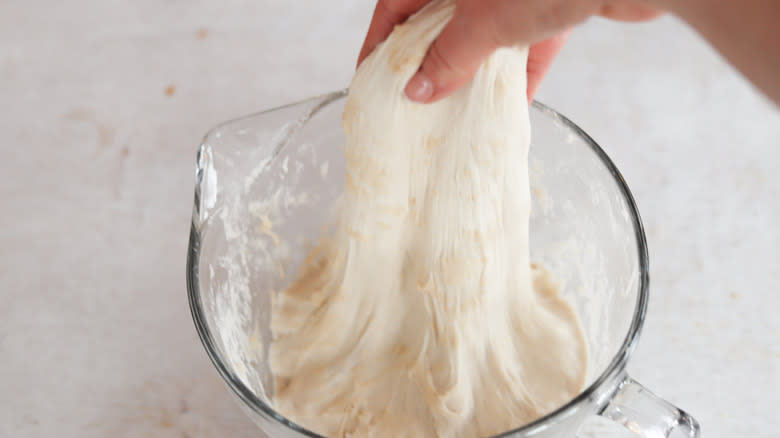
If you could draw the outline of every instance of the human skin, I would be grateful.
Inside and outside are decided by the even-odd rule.
[[[777,103],[780,99],[780,23],[780,2],[773,0],[712,1],[705,0],[457,0],[455,15],[431,46],[419,70],[408,83],[405,92],[410,99],[425,103],[434,102],[448,96],[469,81],[483,61],[497,48],[515,45],[530,45],[528,68],[528,98],[532,99],[551,63],[567,39],[572,27],[595,15],[622,21],[642,21],[654,18],[664,11],[677,15],[698,31],[728,60],[769,97]],[[358,64],[400,24],[431,0],[379,0],[359,56]]]

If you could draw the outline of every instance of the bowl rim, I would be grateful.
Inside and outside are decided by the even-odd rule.
[[[572,414],[580,407],[592,400],[611,384],[610,396],[616,390],[619,379],[625,372],[627,361],[637,345],[646,314],[649,297],[649,263],[645,232],[635,200],[622,175],[606,153],[593,138],[572,121],[547,105],[535,100],[531,104],[532,108],[556,120],[582,139],[596,155],[612,176],[630,211],[636,240],[639,271],[638,294],[631,323],[619,350],[599,377],[575,397],[559,408],[527,424],[491,437],[500,438],[521,434],[529,434]],[[200,213],[200,188],[204,170],[201,166],[206,139],[219,130],[238,121],[249,119],[271,112],[307,103],[317,103],[308,114],[309,118],[324,107],[347,96],[347,89],[342,90],[291,103],[226,121],[209,130],[198,150],[197,159],[195,196],[186,263],[186,283],[190,310],[196,330],[208,356],[220,375],[235,395],[254,412],[309,438],[326,438],[286,418],[261,399],[232,372],[219,354],[215,341],[206,321],[202,305],[198,278],[199,270],[201,232]]]

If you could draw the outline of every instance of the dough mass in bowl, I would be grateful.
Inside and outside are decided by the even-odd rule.
[[[282,414],[306,428],[329,437],[484,437],[514,429],[556,409],[575,396],[584,386],[587,358],[586,346],[577,316],[542,271],[530,267],[528,227],[530,204],[527,157],[530,133],[526,92],[527,48],[505,48],[494,53],[481,67],[471,83],[451,96],[428,106],[405,99],[402,88],[418,68],[429,45],[454,13],[453,0],[436,0],[394,31],[361,65],[352,82],[342,122],[346,135],[346,188],[333,235],[314,247],[293,284],[276,298],[272,312],[271,369],[274,375],[274,405]]]

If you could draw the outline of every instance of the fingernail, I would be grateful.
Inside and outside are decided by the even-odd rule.
[[[429,100],[434,95],[434,88],[431,79],[424,73],[421,71],[415,74],[409,81],[405,89],[405,93],[410,100],[423,103]]]

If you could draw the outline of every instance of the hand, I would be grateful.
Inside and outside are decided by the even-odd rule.
[[[594,15],[625,21],[637,21],[653,18],[661,13],[638,1],[620,0],[457,0],[455,14],[429,49],[419,71],[409,82],[405,90],[408,97],[415,101],[427,103],[436,101],[447,96],[463,86],[472,78],[483,61],[497,48],[515,45],[530,45],[528,65],[528,99],[532,99],[544,76],[568,37],[571,27]],[[391,33],[395,25],[401,23],[432,0],[378,0],[368,32],[359,56],[358,65],[380,43]]]

